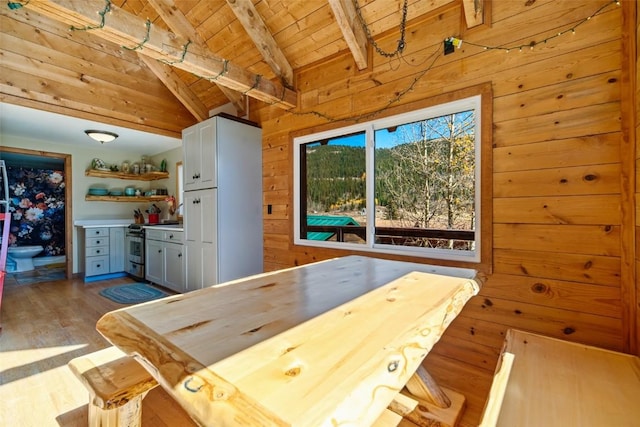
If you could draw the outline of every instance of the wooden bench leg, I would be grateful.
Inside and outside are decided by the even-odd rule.
[[[155,379],[135,360],[113,346],[71,360],[68,364],[69,368],[89,391],[89,427],[141,427],[142,402],[148,391],[157,386]]]
[[[94,404],[94,396],[91,396],[89,407],[88,427],[141,427],[142,423],[142,399],[146,396],[147,392],[142,393],[121,406],[110,409],[105,409]]]

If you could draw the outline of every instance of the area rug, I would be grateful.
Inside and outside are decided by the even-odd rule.
[[[136,304],[157,299],[168,296],[168,294],[144,283],[132,283],[134,284],[120,285],[107,288],[100,291],[99,294],[115,302],[122,304]]]

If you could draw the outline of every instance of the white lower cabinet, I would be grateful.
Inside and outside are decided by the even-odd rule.
[[[185,291],[185,261],[183,241],[183,231],[177,231],[147,228],[145,232],[145,278],[149,281],[181,293]]]
[[[184,292],[185,276],[185,263],[184,248],[183,244],[170,243],[166,243],[164,249],[164,272],[163,277],[165,286],[178,292]]]
[[[185,217],[189,217],[189,225],[185,224],[185,237],[187,249],[187,261],[189,266],[186,284],[188,291],[204,288],[218,283],[217,229],[216,222],[217,216],[216,189],[184,192],[184,199]]]
[[[93,227],[85,229],[85,278],[113,273],[120,273],[124,272],[125,253],[124,236],[124,227]]]
[[[163,277],[164,263],[163,250],[164,246],[163,242],[150,239],[147,234],[145,241],[146,243],[145,254],[146,258],[145,263],[145,276],[146,280],[162,285],[163,283]]]
[[[109,230],[109,258],[110,272],[120,272],[125,271],[125,227],[111,227]]]

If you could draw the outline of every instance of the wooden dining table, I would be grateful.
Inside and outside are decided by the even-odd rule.
[[[346,256],[329,260],[262,274],[109,312],[98,321],[97,330],[111,343],[139,361],[168,393],[177,401],[198,424],[206,426],[269,426],[374,425],[420,367],[422,361],[469,299],[479,291],[480,283],[474,270],[381,259],[362,256]]]

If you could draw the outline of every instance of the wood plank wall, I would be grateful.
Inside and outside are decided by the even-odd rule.
[[[296,75],[301,107],[293,114],[253,104],[253,115],[263,126],[265,267],[272,270],[348,254],[342,251],[293,246],[293,170],[291,134],[328,124],[323,118],[299,112],[317,111],[337,117],[352,117],[381,108],[422,73],[414,88],[399,100],[403,104],[490,81],[493,89],[493,270],[479,296],[471,300],[428,357],[426,364],[437,379],[468,396],[470,402],[462,424],[477,425],[506,330],[515,327],[563,339],[624,351],[633,347],[629,334],[636,318],[628,308],[639,301],[622,301],[635,293],[634,284],[622,279],[636,276],[628,254],[640,253],[625,246],[636,240],[622,237],[635,225],[627,211],[634,211],[633,194],[625,194],[623,183],[636,174],[623,164],[623,110],[629,107],[621,97],[623,70],[622,14],[630,8],[609,4],[602,13],[577,28],[576,33],[549,38],[571,27],[609,3],[605,0],[577,2],[573,0],[492,1],[491,25],[468,30],[462,28],[460,8],[446,8],[407,29],[407,47],[401,60],[390,61],[375,55],[372,70],[358,72],[350,55],[337,54],[331,63],[302,70]],[[442,40],[452,34],[481,45],[525,45],[550,39],[520,51],[485,50],[465,43],[451,55],[442,55]],[[385,49],[392,50],[399,36],[395,32],[377,40]],[[638,129],[640,118],[635,115],[631,127]],[[267,216],[267,205],[272,205],[272,213]]]
[[[635,188],[636,192],[635,197],[635,230],[636,258],[635,297],[636,331],[636,345],[635,350],[636,354],[640,355],[640,247],[640,179],[640,144],[637,143],[637,139],[640,134],[640,60],[638,56],[638,46],[640,46],[640,19],[638,16],[639,11],[637,2],[631,2],[631,6],[626,6],[630,9],[627,13],[628,19],[627,26],[636,32],[630,31],[629,37],[630,43],[629,53],[630,60],[634,66],[633,71],[630,77],[631,81],[635,81],[635,98],[631,102],[634,119],[633,126],[635,132],[633,136],[635,142]]]
[[[136,53],[106,42],[88,31],[69,31],[68,26],[24,9],[13,11],[4,5],[0,9],[0,100],[16,104],[48,111],[180,138],[182,130],[197,121],[175,98],[138,57]]]

